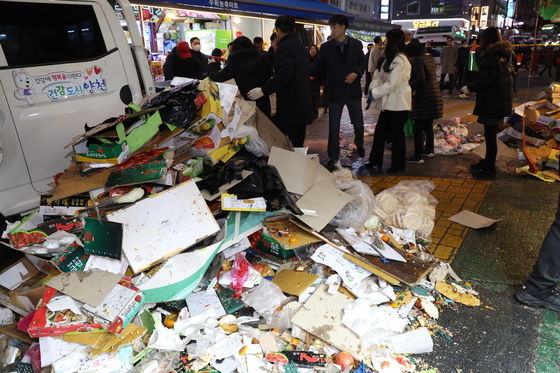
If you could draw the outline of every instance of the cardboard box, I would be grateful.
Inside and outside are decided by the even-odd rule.
[[[28,329],[28,334],[34,338],[52,336],[60,336],[70,332],[86,332],[102,328],[99,323],[86,324],[88,323],[63,324],[57,325],[57,315],[62,312],[54,313],[48,310],[47,305],[58,291],[50,287],[46,287],[42,300],[41,306],[36,312],[32,320]]]
[[[0,272],[0,285],[4,287],[9,290],[13,290],[21,286],[28,281],[33,279],[37,277],[41,272],[26,258],[19,259],[20,260],[4,270],[5,271]]]

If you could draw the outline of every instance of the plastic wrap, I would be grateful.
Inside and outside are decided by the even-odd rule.
[[[369,186],[360,181],[356,180],[339,184],[336,186],[349,195],[353,196],[353,198],[335,217],[330,223],[340,228],[346,228],[351,227],[358,230],[362,228],[364,224],[371,216],[374,212],[375,204],[375,198]]]
[[[380,193],[376,196],[373,211],[383,222],[385,225],[392,226],[397,228],[414,230],[418,236],[429,240],[434,226],[436,200],[430,193],[436,188],[432,182],[424,180],[406,180]]]
[[[287,298],[282,292],[279,286],[267,280],[263,279],[259,285],[259,286],[249,293],[245,293],[242,298],[243,302],[250,306],[269,323],[272,321],[275,311]]]
[[[239,297],[243,289],[243,285],[247,280],[249,276],[250,268],[250,264],[242,253],[237,253],[235,257],[234,263],[231,271],[232,281],[232,287],[235,291],[235,297]]]

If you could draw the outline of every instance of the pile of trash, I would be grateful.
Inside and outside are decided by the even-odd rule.
[[[557,143],[560,139],[560,93],[560,84],[555,83],[551,85],[551,99],[527,102],[515,108],[515,112],[510,119],[511,127],[506,128],[498,137],[505,142],[514,142],[519,149],[525,165],[516,168],[517,174],[530,175],[547,182],[552,182],[560,180],[558,173],[558,158],[560,151]]]
[[[451,340],[453,333],[437,323],[441,308],[481,304],[471,286],[457,277],[448,264],[438,262],[426,250],[434,224],[436,200],[430,194],[435,185],[428,181],[405,181],[374,196],[370,188],[346,171],[330,173],[303,149],[292,149],[290,142],[255,105],[240,98],[236,86],[204,80],[186,83],[159,94],[140,107],[131,105],[125,114],[109,119],[71,140],[75,159],[64,173],[56,176],[54,193],[42,196],[39,210],[10,225],[2,237],[23,257],[0,273],[0,336],[2,372],[39,372],[48,366],[53,373],[96,372],[249,372],[411,372],[429,369],[412,355],[432,352],[434,335]]]
[[[470,139],[468,129],[466,125],[460,122],[460,118],[453,118],[451,119],[440,119],[435,122],[434,131],[434,153],[442,155],[455,155],[465,153],[470,151],[480,145],[480,139]]]

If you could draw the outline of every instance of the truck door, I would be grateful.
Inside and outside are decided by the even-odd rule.
[[[121,115],[125,106],[120,97],[127,97],[137,101],[141,98],[140,87],[128,45],[112,9],[105,0],[95,1],[63,1],[20,0],[16,1],[2,1],[0,16],[0,41],[4,57],[4,67],[0,56],[0,85],[10,111],[1,110],[7,119],[5,123],[12,122],[24,155],[28,176],[35,190],[42,193],[49,190],[53,175],[64,170],[69,164],[71,149],[64,148],[71,138],[84,130],[84,125],[94,126],[109,117]],[[12,173],[22,165],[18,164],[0,174],[0,194],[5,183],[14,183]],[[4,158],[8,150],[15,153],[9,156],[15,159],[18,150],[14,143],[8,149],[4,143]]]

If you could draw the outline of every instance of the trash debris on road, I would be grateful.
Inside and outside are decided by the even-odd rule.
[[[435,186],[430,181],[404,181],[374,196],[369,187],[344,170],[330,173],[302,150],[294,151],[286,137],[254,105],[239,98],[236,86],[206,80],[183,83],[152,98],[141,108],[133,105],[70,141],[75,157],[64,173],[56,176],[53,193],[42,196],[40,208],[2,232],[8,246],[19,253],[22,259],[0,271],[0,336],[2,372],[39,372],[48,366],[53,373],[96,372],[314,372],[411,372],[423,370],[410,355],[433,352],[433,338],[452,339],[452,333],[437,323],[442,310],[459,302],[473,307],[481,303],[473,289],[463,284],[448,265],[439,262],[425,250],[434,226],[436,200],[431,194]]]

